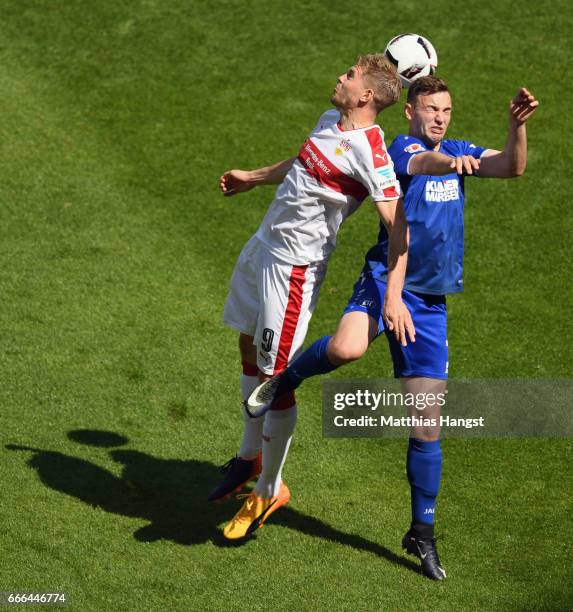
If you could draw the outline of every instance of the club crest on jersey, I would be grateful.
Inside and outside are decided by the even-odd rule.
[[[405,147],[404,151],[408,153],[415,153],[424,150],[424,148],[418,143],[414,143]]]
[[[352,148],[352,147],[349,140],[342,138],[335,150],[335,154],[337,155],[341,155],[345,152],[349,152]]]
[[[459,181],[456,179],[449,179],[445,180],[430,180],[426,182],[425,193],[426,202],[445,202],[459,199]]]

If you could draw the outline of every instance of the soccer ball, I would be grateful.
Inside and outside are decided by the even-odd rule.
[[[417,34],[410,33],[396,36],[388,43],[384,52],[386,56],[396,67],[402,81],[403,87],[408,88],[414,80],[423,76],[434,74],[438,64],[438,60],[436,52],[429,40]]]

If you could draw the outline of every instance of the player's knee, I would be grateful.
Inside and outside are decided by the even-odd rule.
[[[433,426],[435,427],[430,426],[424,427],[413,427],[410,435],[412,437],[425,442],[431,442],[436,441],[440,439],[440,429],[439,425]]]
[[[338,365],[348,363],[356,360],[363,356],[366,351],[368,346],[367,344],[341,339],[341,340],[334,337],[329,344],[328,349],[328,357],[331,362]]]

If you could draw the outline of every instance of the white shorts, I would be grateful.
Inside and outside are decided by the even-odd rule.
[[[265,374],[271,375],[281,372],[296,355],[304,341],[312,314],[316,306],[320,287],[326,271],[326,262],[298,266],[289,264],[275,257],[259,239],[253,236],[243,248],[233,272],[223,317],[226,324],[244,334],[254,336],[254,344],[257,348],[257,366]]]

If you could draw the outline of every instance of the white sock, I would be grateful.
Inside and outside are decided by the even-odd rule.
[[[263,430],[263,469],[255,488],[259,497],[270,498],[278,495],[282,476],[282,469],[285,462],[297,419],[297,407],[294,405],[286,410],[270,410],[266,415]]]
[[[243,437],[239,451],[239,456],[243,459],[254,459],[262,449],[262,437],[263,431],[264,415],[255,419],[251,418],[246,412],[243,406],[241,408],[244,421]],[[246,400],[259,383],[258,376],[248,376],[242,373],[240,381],[241,392],[243,400]]]

